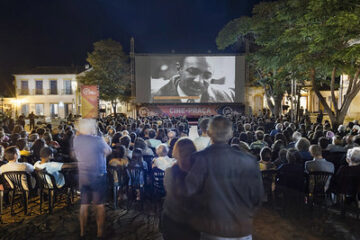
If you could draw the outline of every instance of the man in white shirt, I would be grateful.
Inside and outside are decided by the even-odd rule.
[[[156,167],[164,171],[168,168],[173,166],[174,162],[175,164],[175,159],[171,158],[168,157],[168,152],[169,150],[167,145],[165,144],[161,144],[156,148],[156,152],[159,157],[154,159],[153,165],[152,166],[153,168]]]
[[[7,172],[16,171],[24,171],[30,174],[34,171],[34,167],[31,164],[27,163],[20,163],[19,164],[18,159],[20,159],[20,153],[19,149],[15,146],[11,146],[7,148],[6,149],[4,155],[5,159],[9,162],[5,164],[0,167],[0,173],[2,174]],[[31,177],[31,187],[34,188],[36,184],[36,181],[34,177]]]
[[[204,149],[210,145],[210,138],[207,133],[207,131],[209,123],[209,118],[205,118],[201,120],[199,125],[201,132],[201,136],[200,136],[193,141],[198,152]]]
[[[41,149],[40,154],[41,161],[37,161],[33,166],[37,169],[41,169],[41,170],[45,169],[47,173],[52,174],[50,175],[54,176],[57,187],[60,188],[64,186],[65,184],[65,180],[64,175],[59,172],[63,169],[68,168],[76,168],[78,164],[74,163],[66,163],[54,162],[50,162],[51,159],[53,159],[53,153],[50,147],[45,147]],[[47,179],[48,184],[52,185],[51,179]]]

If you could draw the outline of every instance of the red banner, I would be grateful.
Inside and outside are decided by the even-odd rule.
[[[143,117],[148,116],[160,116],[164,115],[172,117],[184,116],[191,117],[198,117],[208,115],[226,114],[239,113],[243,112],[243,106],[235,105],[206,105],[200,104],[198,105],[148,105],[142,106],[138,108],[138,112],[139,116]]]
[[[98,118],[98,113],[99,97],[99,93],[98,86],[94,85],[85,85],[81,86],[81,98],[82,96],[81,108],[82,118]]]

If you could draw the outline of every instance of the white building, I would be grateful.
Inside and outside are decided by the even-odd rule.
[[[77,92],[77,83],[76,76],[85,70],[84,68],[74,67],[38,67],[22,73],[12,75],[15,77],[16,103],[16,110],[19,114],[23,114],[26,116],[33,111],[36,116],[54,117],[58,117],[62,118],[66,117],[69,113],[78,114],[80,104]]]

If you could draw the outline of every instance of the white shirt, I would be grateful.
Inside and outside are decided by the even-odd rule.
[[[6,164],[2,165],[0,168],[0,173],[3,173],[13,171],[25,171],[29,173],[32,173],[34,171],[34,167],[31,164],[27,163],[22,163],[11,161]]]
[[[194,141],[193,141],[195,146],[198,152],[199,151],[200,151],[204,149],[210,145],[211,144],[210,139],[210,137],[206,136],[201,136],[199,137],[194,139]]]
[[[154,166],[164,171],[168,168],[173,166],[173,164],[177,161],[173,158],[170,158],[167,156],[163,157],[159,157],[154,160]]]
[[[27,163],[20,163],[16,161],[11,161],[6,164],[2,165],[0,168],[0,173],[2,173],[14,171],[24,171],[28,173],[32,173],[34,171],[34,167],[31,164]],[[36,184],[36,181],[34,177],[31,177],[31,182],[32,188],[34,188]],[[23,185],[24,189],[27,189],[24,184]]]
[[[177,87],[177,91],[180,97],[188,97],[188,95],[184,93],[182,89],[181,89],[179,85]],[[182,98],[180,99],[182,103],[187,103],[188,100],[190,100],[186,98]],[[193,99],[195,103],[200,103],[201,95],[200,95],[198,99]]]
[[[46,169],[47,173],[51,174],[55,179],[57,187],[60,188],[64,186],[65,182],[65,180],[63,174],[59,172],[62,169],[63,163],[57,162],[48,162],[41,164],[41,161],[37,161],[34,165],[35,168],[38,169]],[[50,177],[49,179],[48,175],[46,179],[50,187],[52,187],[52,183]]]
[[[145,141],[147,142],[149,147],[157,148],[161,143],[162,145],[162,142],[160,140],[156,139],[152,138],[154,139],[149,139]]]

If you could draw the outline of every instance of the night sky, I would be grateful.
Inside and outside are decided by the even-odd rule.
[[[37,66],[60,66],[83,65],[86,61],[87,52],[92,51],[92,43],[102,39],[111,38],[121,43],[127,53],[129,52],[131,35],[135,38],[135,53],[169,53],[173,50],[177,53],[207,53],[209,49],[214,53],[218,53],[215,41],[217,34],[226,23],[235,18],[245,15],[250,15],[253,5],[259,2],[258,0],[120,0],[0,0],[0,94],[7,94],[11,88],[11,73],[22,71]],[[227,49],[227,52],[236,52],[237,48]]]

